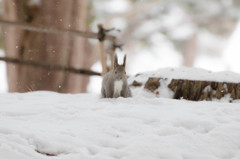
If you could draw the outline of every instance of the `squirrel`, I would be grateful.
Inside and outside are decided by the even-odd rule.
[[[127,98],[128,97],[132,97],[131,92],[128,86],[126,72],[125,73],[126,59],[126,54],[124,57],[123,64],[121,65],[118,64],[118,58],[116,54],[114,57],[114,68],[106,74],[104,76],[102,81],[102,85],[101,92],[102,98],[114,98],[123,97]]]

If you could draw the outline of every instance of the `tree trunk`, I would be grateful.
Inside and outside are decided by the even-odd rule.
[[[194,63],[195,59],[197,55],[196,53],[197,49],[197,33],[196,33],[192,35],[185,43],[183,50],[182,50],[184,61],[183,65],[188,67],[192,67]]]
[[[77,66],[84,68],[88,68],[91,66],[92,62],[91,58],[92,54],[87,54],[87,41],[88,40],[76,37],[71,37],[68,35],[60,35],[41,33],[32,32],[20,30],[16,28],[4,28],[4,44],[6,56],[41,62],[46,62],[54,64]],[[27,22],[36,25],[43,25],[47,27],[68,28],[78,30],[86,30],[85,22],[86,20],[86,0],[70,0],[72,1],[61,0],[41,1],[41,4],[31,5],[29,4],[28,0],[3,0],[4,4],[4,16],[5,20]],[[88,77],[73,74],[66,72],[52,72],[32,67],[9,64],[7,65],[8,73],[9,92],[23,92],[39,90],[47,90],[61,92],[77,93],[86,91],[88,81]]]

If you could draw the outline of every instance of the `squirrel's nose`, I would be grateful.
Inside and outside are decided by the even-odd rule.
[[[122,80],[122,77],[120,77],[120,80]]]

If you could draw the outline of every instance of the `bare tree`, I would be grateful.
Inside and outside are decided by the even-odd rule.
[[[3,34],[4,36],[4,46],[7,57],[18,58],[25,60],[31,60],[41,62],[41,61],[59,65],[64,65],[85,68],[89,68],[93,61],[93,55],[90,53],[87,40],[79,37],[71,37],[68,35],[58,35],[43,33],[31,32],[13,28],[4,28]],[[78,30],[86,30],[86,23],[87,13],[86,6],[87,1],[83,0],[72,0],[68,1],[64,0],[38,1],[35,3],[29,0],[3,0],[4,14],[4,19],[10,21],[27,22],[36,25],[43,25],[47,27],[66,28]],[[85,92],[88,81],[88,76],[81,76],[65,72],[46,71],[39,68],[30,67],[22,65],[8,64],[7,67],[9,90],[11,92],[24,92],[38,90],[48,90],[60,92],[71,92],[69,93]]]

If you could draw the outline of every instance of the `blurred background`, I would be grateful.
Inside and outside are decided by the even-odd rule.
[[[117,50],[117,54],[121,57],[127,53],[127,74],[134,75],[140,72],[151,71],[165,67],[196,67],[206,69],[212,71],[231,71],[240,73],[240,2],[239,0],[128,0],[25,0],[0,0],[0,9],[1,19],[16,22],[25,22],[37,26],[39,25],[51,28],[53,27],[84,31],[88,31],[97,32],[97,24],[103,24],[105,28],[116,28],[122,31],[113,31],[109,33],[117,36],[119,42],[124,44],[123,50]],[[98,40],[92,40],[84,38],[67,35],[59,35],[33,32],[19,29],[15,27],[1,27],[0,56],[2,56],[69,66],[79,68],[90,69],[101,73],[101,65],[99,61],[99,55]],[[101,86],[101,76],[93,76],[79,75],[65,72],[45,70],[38,68],[14,64],[10,64],[0,61],[0,92],[24,92],[40,90],[46,90],[64,93],[73,93],[92,92],[99,93]],[[109,48],[106,43],[106,53],[109,53]]]

